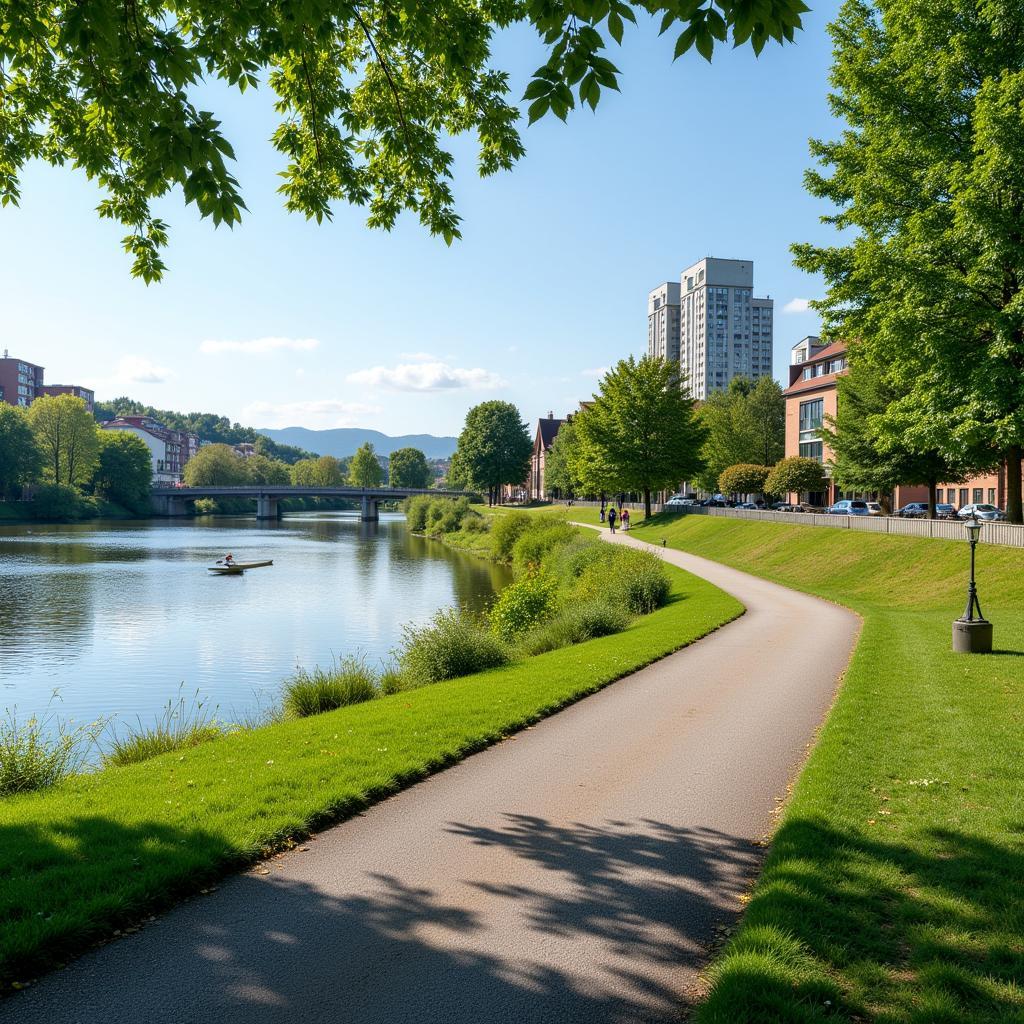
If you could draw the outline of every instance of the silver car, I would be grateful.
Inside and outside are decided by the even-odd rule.
[[[1007,518],[1006,514],[994,505],[985,503],[974,503],[963,506],[958,512],[957,516],[962,519],[974,517],[980,520],[999,521],[1005,521]]]

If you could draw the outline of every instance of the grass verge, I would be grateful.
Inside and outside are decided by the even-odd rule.
[[[225,735],[216,742],[156,757],[141,763],[79,776],[43,792],[13,796],[0,802],[0,981],[19,981],[96,941],[276,848],[334,822],[701,637],[743,612],[740,604],[711,585],[678,570],[671,570],[672,589],[667,606],[634,621],[624,632],[558,650],[505,667],[262,728]]]
[[[638,538],[691,552],[847,606],[864,617],[863,632],[839,696],[777,829],[767,861],[739,929],[709,971],[710,993],[696,1015],[699,1024],[872,1021],[890,1024],[976,1024],[1024,1020],[1024,906],[1019,895],[1024,876],[1024,761],[1020,754],[1024,713],[1024,551],[981,543],[978,552],[978,582],[984,613],[994,622],[996,655],[968,656],[951,654],[950,622],[964,609],[968,544],[698,516],[657,517],[630,530]],[[597,510],[572,508],[571,519],[596,522]]]

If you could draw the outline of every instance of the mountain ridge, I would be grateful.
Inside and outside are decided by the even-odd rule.
[[[297,446],[322,455],[331,455],[337,458],[345,458],[353,455],[359,446],[367,442],[372,443],[378,454],[388,456],[398,448],[411,447],[420,449],[428,459],[449,459],[455,450],[457,438],[427,434],[388,435],[380,431],[364,428],[334,428],[318,430],[296,426],[281,428],[256,428],[256,432],[278,443]]]

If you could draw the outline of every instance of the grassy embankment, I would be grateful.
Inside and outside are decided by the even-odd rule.
[[[75,777],[47,790],[0,799],[0,980],[18,981],[186,894],[196,892],[220,876],[335,821],[697,639],[743,611],[737,601],[690,575],[673,569],[668,604],[633,620],[625,631],[520,660],[508,666],[378,698],[322,714],[243,731],[142,762]]]
[[[637,538],[686,550],[847,606],[864,617],[864,630],[834,709],[792,795],[740,928],[712,968],[710,995],[696,1017],[701,1024],[869,1020],[910,1024],[975,1024],[1024,1020],[1024,759],[1024,550],[980,544],[977,580],[985,614],[994,622],[996,655],[958,656],[950,652],[950,622],[964,609],[968,546],[961,543],[696,516],[655,518],[631,531]],[[597,522],[596,509],[572,508],[571,519]]]

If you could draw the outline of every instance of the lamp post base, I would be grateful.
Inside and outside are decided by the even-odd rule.
[[[965,620],[959,619],[952,622],[952,650],[956,653],[991,653],[992,647],[993,628],[991,623],[983,619]]]

